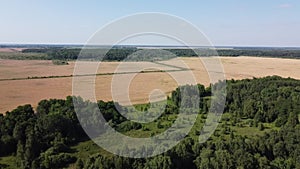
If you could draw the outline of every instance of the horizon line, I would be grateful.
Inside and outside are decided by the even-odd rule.
[[[108,45],[102,44],[104,45],[93,44],[89,44],[89,45],[82,43],[21,43],[9,42],[5,42],[1,43],[0,41],[0,46],[7,45],[5,46],[14,45],[18,46],[27,45],[32,46],[36,45],[40,46],[45,45],[51,45],[56,46],[54,45],[61,46],[126,46],[145,47],[212,47],[210,48],[217,47],[228,47],[226,48],[235,47],[245,47],[252,48],[250,47],[256,48],[254,47],[261,48],[300,48],[300,46],[281,46],[275,45],[277,46],[267,45],[214,45],[210,46],[192,45],[188,46],[171,44],[163,44],[165,45],[159,44],[160,45],[154,44],[126,44],[112,45],[106,44]]]

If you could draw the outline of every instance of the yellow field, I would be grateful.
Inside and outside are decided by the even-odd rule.
[[[10,60],[0,60],[0,79],[8,79],[0,81],[0,112],[4,113],[17,107],[18,105],[29,104],[36,106],[39,101],[43,99],[56,98],[64,98],[69,95],[72,95],[72,77],[58,78],[35,79],[15,80],[7,80],[14,78],[40,77],[47,76],[59,76],[72,75],[75,63],[71,62],[67,65],[53,65],[51,61]],[[278,75],[284,77],[290,77],[300,79],[300,60],[288,59],[248,57],[222,57],[221,59],[227,79],[240,79],[256,77],[262,77],[270,75]],[[175,72],[162,72],[140,73],[133,79],[129,88],[130,100],[134,103],[143,103],[148,102],[149,94],[155,89],[159,89],[168,94],[177,87],[177,83],[170,75],[185,79],[186,73],[183,71],[177,71]],[[122,67],[116,72],[123,72],[123,74],[114,75],[116,77],[121,75],[123,79],[132,75],[125,72],[132,72],[148,66],[148,70],[178,70],[178,68],[167,65],[180,66],[179,61],[183,61],[192,71],[198,83],[209,85],[208,75],[200,59],[198,58],[178,58],[161,62],[165,64],[159,64],[148,62],[132,62],[122,63]],[[111,84],[113,75],[100,75],[96,77],[96,87],[95,92],[98,100],[112,100],[111,91]],[[120,63],[116,62],[102,62],[96,73],[111,73],[115,72]]]

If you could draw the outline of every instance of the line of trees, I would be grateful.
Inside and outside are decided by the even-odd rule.
[[[143,56],[145,53],[140,52],[137,56],[133,56],[131,59],[135,61],[139,61],[142,60],[146,61],[159,60],[164,60],[169,59],[175,57],[185,57],[208,56],[231,56],[235,57],[240,56],[250,56],[265,57],[288,58],[293,58],[300,59],[300,50],[292,49],[214,49],[164,49],[165,53],[160,49],[146,49],[147,57]],[[135,54],[134,53],[142,50],[132,47],[128,47],[126,48],[113,48],[109,50],[101,48],[100,49],[94,48],[88,49],[84,49],[84,51],[81,55],[81,59],[91,59],[109,61],[121,61],[125,59],[130,55]],[[48,55],[47,59],[73,60],[76,60],[80,54],[81,48],[62,48],[54,47],[52,48],[33,48],[25,49],[21,52],[26,53],[43,53]]]

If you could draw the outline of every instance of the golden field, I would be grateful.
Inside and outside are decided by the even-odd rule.
[[[69,76],[73,74],[75,62],[69,62],[69,65],[53,65],[52,61],[32,60],[0,60],[0,112],[4,113],[15,108],[19,105],[28,104],[32,104],[35,108],[39,101],[43,99],[56,98],[60,99],[72,94],[72,77],[68,77],[35,79],[25,79],[31,77],[64,76]],[[149,102],[149,96],[154,89],[159,89],[167,95],[178,86],[176,81],[172,76],[179,78],[185,79],[187,75],[185,71],[174,71],[179,69],[172,66],[177,66],[182,67],[182,62],[191,70],[197,82],[205,85],[209,85],[209,78],[206,70],[199,58],[177,58],[166,61],[163,61],[159,64],[151,62],[124,62],[120,67],[120,62],[102,62],[94,73],[101,73],[95,80],[95,92],[97,100],[112,100],[111,89],[112,77],[118,78],[120,76],[125,79],[131,77],[133,72],[140,70],[148,71],[149,70],[163,70],[168,72],[156,72],[140,73],[135,76],[131,82],[129,88],[129,97],[132,103],[144,103]],[[219,57],[224,69],[226,79],[240,79],[276,75],[284,77],[291,77],[296,79],[300,79],[300,60],[292,59],[266,58],[256,57]],[[105,75],[105,73],[114,73],[116,72],[123,74]],[[87,66],[96,62],[86,62]],[[20,78],[24,80],[12,80],[15,78]],[[91,81],[86,83],[93,83]]]

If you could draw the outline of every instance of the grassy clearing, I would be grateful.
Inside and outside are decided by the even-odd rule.
[[[91,140],[87,141],[85,141],[78,144],[70,148],[75,152],[72,154],[79,158],[84,160],[88,158],[89,156],[94,154],[99,153],[106,156],[112,156],[112,154],[106,151],[101,148],[95,143]]]
[[[250,126],[248,123],[249,120],[252,120],[250,119],[243,119],[243,120],[234,126],[230,126],[231,130],[233,130],[236,134],[244,136],[261,136],[265,133],[270,132],[272,130],[278,130],[281,128],[275,127],[275,123],[262,123],[262,124],[264,127],[264,129],[262,130],[259,129],[259,127]]]
[[[8,156],[6,157],[0,157],[0,168],[13,169],[14,169],[18,168],[15,161],[16,161],[15,158],[17,157],[12,156]]]

